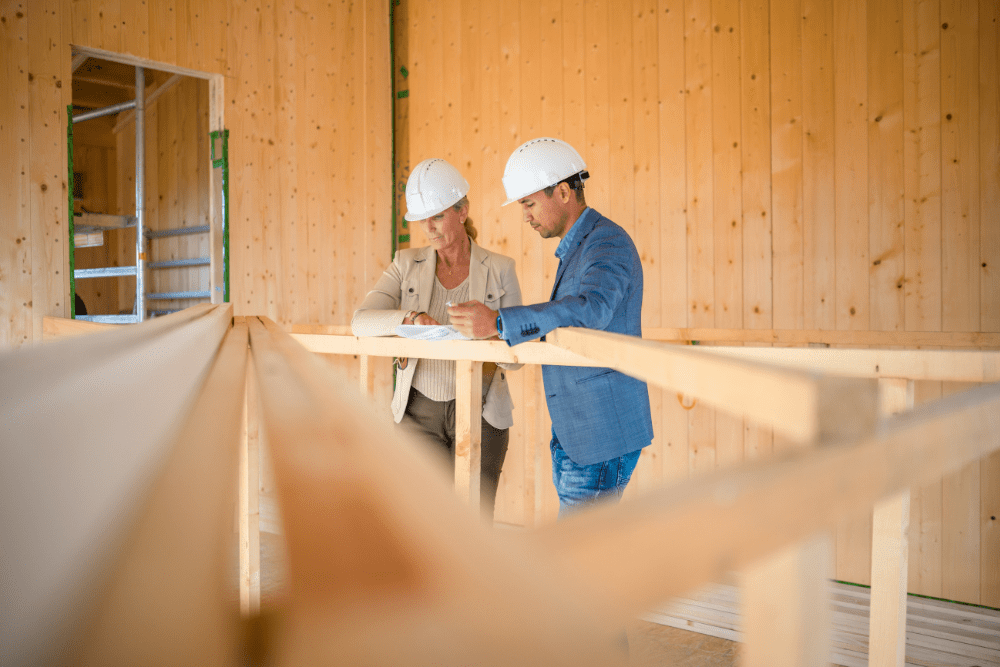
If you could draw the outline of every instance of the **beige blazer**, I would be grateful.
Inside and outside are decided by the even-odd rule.
[[[430,247],[401,249],[352,317],[351,327],[355,336],[377,336],[394,335],[396,326],[400,325],[408,311],[429,311],[436,266],[436,252]],[[469,280],[469,299],[479,300],[492,309],[521,305],[522,299],[513,259],[487,250],[472,241]],[[506,370],[516,370],[521,364],[499,364],[486,396],[483,408],[483,418],[497,429],[506,429],[513,425],[512,412],[513,406],[505,376]],[[391,406],[395,422],[400,422],[404,413],[418,359],[411,359],[405,370],[397,375],[396,384]]]

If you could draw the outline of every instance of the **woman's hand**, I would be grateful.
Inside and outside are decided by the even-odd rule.
[[[402,322],[405,326],[406,325],[434,326],[439,324],[436,320],[424,312],[419,312],[409,311]]]

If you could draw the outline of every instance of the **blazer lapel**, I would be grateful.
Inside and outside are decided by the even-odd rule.
[[[469,282],[469,298],[481,302],[485,302],[488,276],[488,253],[474,242],[471,242]]]
[[[561,280],[569,265],[577,253],[596,222],[597,218],[597,213],[592,209],[588,209],[575,224],[583,226],[577,230],[570,230],[576,232],[578,240],[574,247],[570,248],[564,257],[560,260],[550,297],[550,301],[554,300]]]
[[[426,246],[416,261],[417,265],[418,287],[419,293],[418,304],[419,310],[426,312],[430,306],[430,302],[436,270],[436,253],[432,247]]]

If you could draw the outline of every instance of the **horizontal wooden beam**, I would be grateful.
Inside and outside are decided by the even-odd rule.
[[[651,328],[643,327],[643,339],[677,342],[757,343],[785,345],[834,345],[892,347],[943,347],[1000,349],[1000,333],[978,332],[890,332],[868,331],[721,329],[709,328]]]
[[[711,353],[789,368],[857,377],[972,382],[989,382],[1000,381],[1000,351],[958,350],[896,350],[878,349],[738,347],[698,346],[702,350]]]
[[[141,665],[155,655],[163,665],[224,664],[235,659],[240,631],[231,601],[232,515],[236,495],[237,447],[248,354],[247,325],[239,323],[228,331],[187,413],[179,419],[159,474],[137,496],[138,517],[115,554],[109,574],[89,602],[78,645],[73,647],[71,665]],[[175,638],[184,636],[186,640],[178,644]]]
[[[545,343],[530,342],[511,347],[501,341],[424,341],[393,337],[361,337],[308,333],[291,333],[291,337],[312,352],[327,354],[342,354],[390,357],[396,356],[431,359],[460,359],[509,363],[591,366],[601,365],[576,354]]]
[[[0,503],[0,534],[4,534],[4,558],[0,560],[0,599],[20,601],[6,609],[6,627],[0,629],[0,664],[50,664],[39,657],[64,644],[65,634],[87,611],[93,584],[103,580],[111,545],[118,544],[143,499],[142,493],[161,466],[211,366],[232,319],[231,305],[198,307],[140,324],[66,339],[0,356]],[[51,664],[76,664],[70,660],[53,660]],[[6,634],[7,628],[21,628],[13,635]]]
[[[43,316],[43,340],[48,341],[68,337],[90,334],[115,328],[117,325],[66,318]]]
[[[773,427],[776,431],[801,442],[825,438],[831,435],[846,436],[859,435],[873,431],[877,415],[877,397],[875,381],[816,375],[800,370],[729,358],[688,346],[680,346],[600,331],[564,327],[549,333],[547,339],[550,343],[654,385],[682,393],[738,416],[743,416]]]
[[[601,594],[617,600],[624,614],[649,609],[667,599],[708,582],[720,581],[779,549],[836,526],[840,521],[869,512],[876,502],[910,488],[932,482],[1000,448],[1000,384],[994,383],[953,395],[887,421],[879,433],[851,444],[791,452],[781,457],[706,476],[640,495],[621,505],[599,507],[530,533],[520,533],[510,539],[525,539],[541,550],[555,555],[565,568],[601,589]]]
[[[713,353],[749,361],[805,371],[863,378],[897,378],[970,382],[990,382],[1000,380],[1000,351],[984,350],[949,350],[771,347],[713,346],[675,346],[667,349],[682,349]],[[483,361],[499,361],[534,364],[597,366],[601,364],[547,343],[529,342],[510,348],[498,341],[457,341],[441,342],[411,341],[394,337],[358,338],[351,335],[349,326],[294,325],[292,335],[311,351],[330,354],[369,354],[375,356],[410,356],[424,358],[473,358]],[[659,342],[648,335],[642,341]],[[559,338],[557,334],[546,338],[551,342]],[[716,331],[716,330],[675,330],[677,331]]]

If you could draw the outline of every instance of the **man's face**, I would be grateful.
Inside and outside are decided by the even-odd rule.
[[[565,193],[570,190],[564,183],[556,187],[551,197],[546,195],[543,189],[519,200],[522,210],[523,219],[543,238],[563,237],[567,230],[569,219],[568,200]]]

